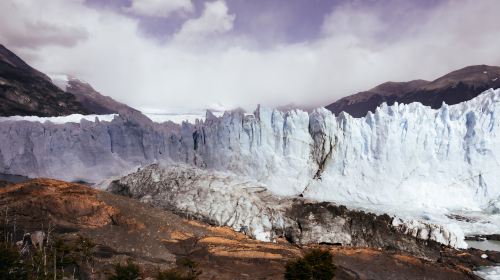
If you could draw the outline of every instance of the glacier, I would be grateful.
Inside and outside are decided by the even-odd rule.
[[[337,116],[322,107],[309,113],[299,110],[281,111],[260,106],[252,115],[239,110],[229,111],[218,117],[207,111],[205,120],[177,125],[170,123],[156,123],[132,116],[114,116],[112,120],[98,120],[93,122],[83,119],[78,123],[44,123],[21,120],[7,120],[0,122],[0,173],[96,182],[115,176],[120,176],[152,163],[160,163],[165,166],[183,163],[205,170],[228,172],[240,178],[263,185],[272,193],[279,196],[298,196],[319,201],[331,201],[376,212],[390,213],[437,222],[467,233],[498,233],[500,196],[500,180],[495,171],[499,169],[500,147],[499,142],[500,90],[491,89],[469,101],[450,106],[444,104],[436,110],[418,103],[383,105],[363,118],[355,118],[343,113]],[[474,217],[476,225],[455,218],[457,214]]]

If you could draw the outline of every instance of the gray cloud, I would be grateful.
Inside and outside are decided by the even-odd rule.
[[[212,106],[255,108],[256,104],[281,105],[291,103],[311,105],[326,104],[343,96],[372,87],[387,80],[431,79],[455,69],[474,64],[500,65],[500,24],[496,14],[500,7],[500,2],[493,0],[444,1],[429,8],[413,8],[404,1],[390,1],[393,6],[356,6],[346,5],[338,7],[324,19],[319,38],[300,43],[288,44],[281,43],[265,49],[256,48],[255,38],[247,34],[216,32],[207,37],[196,32],[195,46],[187,47],[176,39],[162,44],[140,33],[138,20],[107,10],[90,9],[77,0],[52,0],[48,1],[18,0],[24,3],[23,12],[9,15],[9,22],[46,22],[63,29],[70,23],[73,28],[87,31],[87,36],[73,45],[42,45],[30,53],[29,62],[43,71],[70,73],[87,80],[103,93],[135,106],[161,109],[174,108],[204,108]],[[25,38],[36,38],[35,33],[25,29],[13,29],[2,22],[0,32],[2,41],[14,40],[15,35],[4,30],[20,30]],[[227,23],[232,15],[231,11],[221,9],[217,15]],[[196,31],[211,30],[206,22],[197,26]],[[43,16],[35,11],[45,9]],[[222,30],[228,30],[232,27],[226,24]],[[186,30],[181,28],[174,38]],[[13,50],[24,51],[15,45]],[[14,0],[5,0],[3,4]]]
[[[46,19],[40,11],[44,11],[42,6],[37,14],[36,11],[31,11],[26,14],[24,13],[29,9],[30,2],[21,0],[19,1],[4,1],[0,2],[0,10],[5,11],[0,19],[0,40],[11,47],[32,49],[50,45],[58,45],[66,47],[73,47],[79,42],[90,38],[85,26],[72,26],[70,22],[55,19],[48,17]]]
[[[172,13],[177,12],[193,12],[194,7],[191,0],[170,0],[166,1],[162,0],[132,0],[131,6],[124,9],[126,11],[134,14],[143,16],[160,17],[169,17]]]

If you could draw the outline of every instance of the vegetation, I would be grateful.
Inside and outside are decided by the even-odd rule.
[[[66,240],[57,237],[53,232],[53,227],[49,226],[46,231],[38,231],[31,235],[27,234],[22,234],[16,229],[15,224],[11,228],[8,223],[7,213],[4,224],[0,229],[1,236],[0,243],[0,278],[8,280],[13,279],[24,279],[28,280],[35,279],[39,280],[52,279],[74,278],[79,270],[82,266],[90,266],[92,262],[92,255],[95,244],[88,239],[80,236],[76,239]],[[36,240],[32,239],[34,234]]]
[[[201,273],[198,269],[196,263],[188,258],[183,258],[185,259],[180,259],[177,263],[177,267],[172,269],[166,270],[163,271],[159,270],[154,278],[158,280],[196,280]],[[114,274],[108,280],[133,280],[142,279],[143,276],[138,265],[133,263],[131,260],[128,260],[126,264],[116,264]]]
[[[79,267],[85,263],[89,263],[91,257],[85,255],[81,249],[81,242],[72,243],[63,241],[59,239],[48,242],[42,248],[36,249],[29,245],[19,247],[9,242],[0,242],[0,275],[5,279],[38,279],[42,280],[47,279],[62,279],[65,277],[72,277]]]
[[[182,258],[177,263],[179,267],[168,270],[163,271],[159,271],[156,277],[157,280],[196,280],[201,273],[197,267],[196,263],[190,259],[186,258]]]
[[[20,255],[17,248],[12,246],[6,242],[0,243],[0,274],[2,278],[6,280],[23,279],[27,278],[26,274],[27,270],[26,264],[23,263]]]
[[[318,249],[314,249],[308,253],[302,258],[291,261],[286,264],[285,279],[290,280],[330,280],[334,278],[336,267],[333,262],[333,258],[330,252]]]
[[[139,266],[133,263],[129,260],[128,259],[127,264],[123,265],[119,263],[115,265],[115,274],[108,279],[110,280],[134,280],[141,279],[141,274]]]

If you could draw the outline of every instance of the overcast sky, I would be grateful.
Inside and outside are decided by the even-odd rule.
[[[402,81],[420,78],[433,79],[450,71],[469,65],[481,64],[500,65],[500,0],[422,0],[418,1],[364,0],[222,0],[214,1],[186,0],[0,0],[0,42],[15,52],[37,69],[47,73],[68,73],[87,81],[102,93],[135,107],[161,110],[230,109],[239,106],[251,111],[258,103],[275,106],[293,103],[308,106],[326,105],[341,97],[369,88],[386,81]]]

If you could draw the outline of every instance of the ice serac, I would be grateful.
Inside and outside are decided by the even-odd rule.
[[[343,113],[337,117],[321,107],[309,114],[300,110],[282,111],[260,107],[252,114],[236,111],[227,112],[221,117],[209,116],[205,121],[194,124],[184,123],[179,126],[168,124],[157,124],[132,116],[123,115],[110,122],[89,122],[58,124],[8,121],[0,122],[0,172],[5,173],[96,181],[124,173],[132,168],[158,162],[166,165],[177,162],[186,163],[204,169],[226,172],[263,184],[273,193],[281,195],[302,195],[307,198],[325,201],[334,201],[346,204],[373,205],[405,210],[481,210],[495,205],[500,195],[500,177],[496,176],[500,155],[499,90],[490,90],[469,101],[451,106],[444,104],[436,110],[417,103],[384,105],[363,118],[355,118]]]

